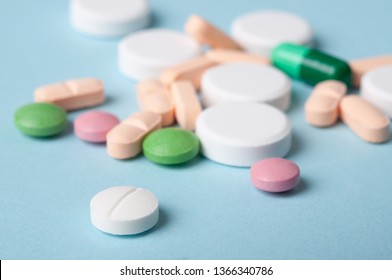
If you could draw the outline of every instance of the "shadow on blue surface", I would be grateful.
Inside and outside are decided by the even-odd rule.
[[[150,15],[150,22],[149,27],[152,28],[156,28],[160,27],[161,23],[162,23],[162,19],[160,15],[157,13],[153,11],[152,11]]]
[[[299,152],[301,151],[301,143],[297,135],[293,132],[292,133],[292,140],[291,147],[288,154],[284,157],[289,158],[295,155]]]

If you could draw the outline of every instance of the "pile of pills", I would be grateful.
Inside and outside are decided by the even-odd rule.
[[[353,95],[346,95],[347,86],[339,81],[330,80],[319,83],[314,89],[305,105],[305,113],[307,122],[318,127],[327,127],[335,124],[339,116],[345,124],[351,128],[359,137],[365,141],[373,143],[382,143],[388,140],[390,135],[389,128],[390,124],[390,120],[388,116],[375,106],[370,102],[361,96]],[[377,102],[376,98],[373,102]],[[368,73],[373,74],[372,71]]]
[[[305,20],[293,14],[277,11],[258,11],[243,15],[234,20],[230,36],[199,15],[190,16],[184,26],[185,33],[166,29],[139,30],[149,25],[150,9],[146,0],[71,0],[70,19],[75,29],[95,37],[117,37],[127,35],[118,45],[118,66],[123,75],[138,81],[136,89],[140,110],[121,121],[111,113],[94,110],[79,115],[74,121],[74,131],[77,137],[87,142],[106,143],[108,155],[116,159],[134,158],[142,152],[147,159],[157,164],[170,165],[183,164],[193,159],[201,152],[207,159],[230,166],[250,167],[250,178],[255,188],[270,192],[284,192],[296,187],[300,180],[300,168],[293,162],[284,158],[291,149],[292,126],[285,112],[290,107],[291,93],[291,78],[301,80],[315,86],[305,105],[306,122],[318,127],[330,127],[340,119],[364,140],[375,144],[389,140],[389,119],[392,115],[392,56],[382,56],[348,62],[312,48],[313,31]],[[67,111],[97,106],[105,101],[103,82],[93,78],[86,78],[56,83],[38,88],[34,94],[34,102],[17,109],[14,119],[16,127],[22,132],[33,137],[49,137],[60,133],[67,126]],[[136,234],[148,230],[158,222],[159,214],[158,199],[148,190],[132,187],[112,187],[97,194],[90,202],[91,220],[94,226],[103,232],[119,235]],[[346,95],[348,88],[360,86],[360,95]]]

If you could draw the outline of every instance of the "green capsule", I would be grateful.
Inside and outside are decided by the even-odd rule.
[[[344,61],[320,51],[303,46],[290,43],[284,43],[277,46],[272,53],[272,59],[273,65],[295,79],[301,80],[314,85],[322,81],[329,80],[338,80],[343,82],[350,86],[351,84],[351,70],[348,64]]]

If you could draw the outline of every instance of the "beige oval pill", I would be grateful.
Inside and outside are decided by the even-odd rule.
[[[43,86],[37,89],[34,94],[34,98],[35,102],[44,102],[56,104],[68,111],[99,105],[104,102],[105,98],[104,93],[104,87],[102,81],[92,78],[83,78],[85,79],[70,80],[63,83],[60,83]]]
[[[176,81],[182,80],[186,80],[191,81],[196,90],[200,90],[201,77],[205,71],[215,65],[217,64],[206,57],[203,56],[196,58],[174,66],[166,69],[163,71],[160,77],[160,80],[164,85],[169,86]]]
[[[150,80],[142,80],[138,82],[136,87],[137,89],[137,93],[141,93],[146,94],[152,91],[156,91],[165,90],[165,88],[163,84],[158,80],[154,80],[152,79]]]
[[[160,128],[159,125],[160,118],[155,113],[147,112],[136,112],[128,118],[123,121],[123,123],[129,126],[137,127],[138,128],[144,131],[146,131],[150,132],[153,130]]]
[[[392,55],[385,55],[383,56],[371,57],[367,58],[354,60],[349,62],[350,67],[352,72],[353,78],[352,84],[356,87],[359,87],[363,75],[370,71],[374,69],[385,65],[392,64]]]
[[[219,63],[243,62],[250,62],[262,64],[270,64],[270,63],[269,59],[260,55],[249,54],[249,53],[242,51],[238,50],[218,49],[212,49],[206,53],[206,57],[212,61]]]
[[[381,143],[387,141],[389,138],[389,126],[390,122],[389,118],[366,100],[359,96],[350,95],[343,98],[340,103],[340,110],[341,118],[345,124],[346,124],[361,138],[366,141],[374,143]]]
[[[107,151],[110,156],[117,159],[125,159],[135,157],[141,152],[143,139],[152,131],[161,127],[161,116],[152,112],[145,111],[147,112],[138,112],[132,115],[121,123],[114,127],[107,135]]]
[[[227,35],[209,22],[205,19],[201,17],[196,15],[191,15],[188,19],[185,26],[185,31],[200,43],[209,45],[213,48],[232,49],[241,49],[238,43],[237,43]]]
[[[169,93],[165,88],[159,81],[154,81],[149,81],[139,83],[137,87],[137,97],[139,105],[142,111],[150,111],[155,113],[161,116],[162,120],[162,126],[169,126],[173,124],[175,119],[174,116],[174,106],[172,98]]]
[[[191,131],[195,129],[196,120],[202,110],[200,102],[198,98],[195,90],[191,82],[187,81],[179,81],[172,84],[171,90],[175,106],[175,113],[176,119],[180,127],[187,130],[191,130]]]
[[[324,127],[333,125],[338,120],[338,115],[339,103],[342,97],[346,94],[347,86],[343,83],[339,81],[332,80],[328,80],[317,84],[310,96],[305,104],[305,117],[307,122],[312,125],[320,127]]]

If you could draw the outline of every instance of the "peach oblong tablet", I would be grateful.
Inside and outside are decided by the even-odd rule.
[[[178,123],[181,128],[191,131],[195,129],[196,120],[202,110],[201,105],[194,87],[191,82],[187,81],[178,81],[173,84],[171,88],[171,92],[173,97],[175,108],[175,116]]]
[[[360,59],[350,61],[349,64],[352,72],[353,78],[352,84],[356,87],[359,87],[363,75],[372,70],[379,67],[386,65],[392,64],[392,55],[382,55],[384,56],[379,56]]]
[[[223,32],[209,22],[205,19],[197,15],[193,15],[188,18],[185,27],[185,31],[200,43],[209,45],[213,48],[232,49],[241,49],[240,45]]]
[[[172,98],[169,93],[163,85],[159,81],[149,80],[144,80],[146,81],[139,82],[137,86],[137,97],[139,105],[142,111],[150,111],[155,113],[161,116],[162,122],[162,126],[168,126],[173,124],[175,119],[174,116],[174,106]]]
[[[105,98],[104,93],[104,86],[101,80],[93,78],[84,78],[82,79],[69,80],[64,82],[42,86],[35,90],[34,97],[35,102],[41,102],[52,103],[57,105],[68,111],[89,107],[98,105],[104,102]]]
[[[238,50],[218,49],[212,49],[207,52],[206,55],[207,58],[217,63],[221,63],[242,62],[250,62],[262,64],[270,64],[270,62],[268,58],[260,55],[251,54],[243,51]]]
[[[310,96],[305,104],[305,114],[306,120],[309,124],[320,127],[324,127],[333,125],[338,120],[338,115],[339,103],[342,97],[346,94],[347,86],[342,82],[334,80],[329,80],[317,84]]]
[[[386,115],[360,96],[350,95],[343,98],[340,103],[340,115],[343,122],[347,125],[361,138],[365,141],[375,143],[381,143],[387,141],[389,138],[389,128],[390,120]]]
[[[162,73],[160,77],[160,81],[166,86],[170,86],[173,82],[181,80],[187,80],[191,81],[196,90],[200,89],[201,77],[205,71],[215,65],[216,63],[204,56],[202,56],[197,58],[189,60],[185,62],[166,69]]]
[[[157,91],[164,90],[165,88],[162,83],[158,80],[152,79],[148,79],[146,80],[142,80],[137,83],[137,92],[139,93],[144,92],[142,93],[147,93],[153,91]]]
[[[107,135],[107,151],[110,156],[117,159],[125,159],[134,157],[140,153],[142,149],[142,141],[150,132],[161,127],[161,116],[152,112],[144,111],[146,112],[139,112],[135,113],[113,128]]]

